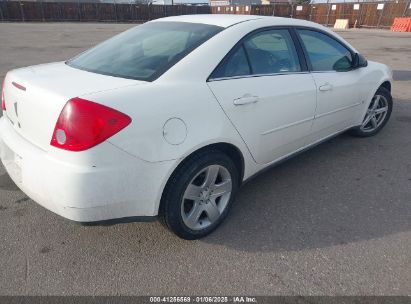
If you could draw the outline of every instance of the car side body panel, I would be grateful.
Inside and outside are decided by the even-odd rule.
[[[315,84],[311,76],[307,73],[291,73],[286,75],[278,75],[244,78],[210,81],[209,85],[230,119],[239,131],[252,153],[256,161],[261,164],[266,164],[305,145],[306,137],[309,136],[316,109],[316,101]],[[238,105],[233,103],[240,98],[256,98],[250,104]]]
[[[364,102],[363,107],[354,115],[353,124],[355,126],[361,125],[363,119],[374,94],[383,83],[389,82],[392,88],[393,78],[392,71],[387,65],[372,61],[368,61],[368,66],[358,70],[362,73],[361,82],[361,86],[359,86],[360,93],[362,97],[362,101]]]
[[[290,156],[351,127],[360,125],[373,94],[384,81],[393,81],[389,68],[379,63],[369,62],[368,66],[357,70],[358,84],[356,92],[349,92],[348,96],[355,96],[353,103],[361,103],[350,111],[351,118],[342,119],[343,124],[327,129],[329,121],[318,119],[318,132],[311,133],[312,125],[316,124],[318,103],[318,87],[310,73],[303,74],[310,79],[310,102],[301,104],[305,110],[304,115],[296,116],[292,119],[304,121],[304,137],[289,141],[289,147],[277,149],[281,140],[297,134],[302,129],[296,129],[292,132],[270,137],[270,145],[258,145],[258,140],[243,132],[249,126],[253,126],[254,121],[248,119],[245,106],[234,120],[231,115],[234,108],[231,102],[236,92],[229,92],[225,101],[221,100],[224,85],[207,83],[209,76],[234,45],[247,34],[257,29],[276,26],[286,27],[291,26],[312,27],[326,32],[337,39],[341,39],[337,34],[317,24],[301,20],[255,16],[227,17],[199,16],[199,21],[206,23],[211,19],[217,25],[228,27],[193,51],[153,82],[118,79],[69,68],[62,63],[41,67],[20,69],[10,72],[6,80],[6,90],[7,112],[0,120],[0,146],[2,162],[12,178],[20,188],[37,202],[56,213],[73,220],[85,222],[132,216],[157,216],[163,190],[173,172],[189,155],[210,144],[225,143],[233,145],[240,151],[244,160],[244,180],[266,168]],[[133,119],[131,124],[108,140],[88,150],[80,152],[70,152],[49,146],[49,140],[60,110],[69,99],[79,97],[99,103],[125,113]],[[27,104],[18,117],[13,115],[13,98],[23,98],[23,92],[14,93],[13,80],[27,86],[27,91],[37,92],[34,100],[24,99]],[[260,121],[258,132],[271,134],[287,125],[287,121],[275,122]],[[195,16],[169,17],[163,21],[178,21],[195,22]],[[291,79],[280,83],[285,92],[296,92]],[[20,121],[34,127],[19,131],[14,121],[24,117],[28,120]],[[279,119],[293,109],[292,105],[286,107],[280,103],[282,110],[281,115],[273,118]],[[69,73],[71,77],[58,79],[56,75],[63,71]],[[260,111],[275,111],[275,105],[271,106]],[[47,110],[47,102],[58,101]],[[339,96],[342,107],[349,105]],[[32,103],[43,97],[37,107]],[[343,84],[338,94],[345,94]],[[35,119],[43,121],[36,125]],[[47,77],[52,87],[48,88]],[[40,171],[43,178],[37,178]],[[37,109],[43,113],[33,113]]]
[[[133,123],[121,132],[111,137],[108,141],[130,154],[149,162],[158,162],[182,159],[193,152],[207,145],[218,143],[226,143],[231,144],[238,148],[244,156],[246,165],[245,176],[252,170],[253,161],[246,146],[237,131],[229,121],[208,87],[206,83],[175,81],[171,83],[153,83],[143,86],[130,87],[98,93],[80,96],[107,105],[111,105],[116,102],[116,109],[127,112],[133,119]],[[183,127],[169,128],[170,121],[177,122]],[[175,142],[170,142],[169,138],[180,138]]]

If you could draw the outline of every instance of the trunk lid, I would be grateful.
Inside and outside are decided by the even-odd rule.
[[[56,122],[62,109],[69,99],[86,94],[127,86],[146,83],[147,82],[102,75],[81,70],[70,67],[63,62],[46,64],[13,70],[8,73],[5,80],[4,89],[4,94],[6,102],[6,112],[4,113],[15,129],[20,135],[33,144],[46,151],[50,149],[50,143]]]

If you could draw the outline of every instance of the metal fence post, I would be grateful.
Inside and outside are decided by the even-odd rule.
[[[63,14],[62,10],[63,12],[61,5],[62,7],[62,3],[57,3],[59,4],[58,7],[58,16],[57,20],[63,21],[64,20],[63,18]]]
[[[2,16],[6,19],[4,20],[10,20],[10,14],[8,6],[6,1],[4,2],[5,4],[5,9],[3,12],[2,10],[2,12],[4,15]],[[5,15],[4,12],[5,10],[5,13]]]
[[[332,5],[330,4],[328,4],[327,16],[326,21],[326,26],[330,25],[329,24],[329,17]]]
[[[95,3],[96,9],[96,17],[97,21],[101,21],[100,18],[100,5],[99,3]]]
[[[21,14],[22,22],[25,22],[24,10],[23,9],[24,4],[19,1]]]
[[[41,11],[42,19],[43,23],[45,21],[44,10],[43,4],[43,0],[41,0],[40,3]]]
[[[275,10],[276,4],[274,1],[273,5],[273,9],[272,16],[275,16]]]
[[[0,4],[0,10],[1,20],[4,21],[3,11],[1,3]]]
[[[132,16],[136,14],[133,14],[133,6],[131,5],[131,1],[130,3],[130,11],[131,21],[134,21],[135,18],[132,18],[135,16]]]
[[[114,0],[114,10],[116,23],[118,23],[118,20],[117,7],[116,1]]]
[[[384,13],[385,8],[385,4],[384,2],[383,9],[381,11],[380,16],[378,20],[377,27],[378,29],[380,26],[381,20]]]
[[[313,5],[310,5],[310,11],[309,20],[312,21],[312,15],[313,9]]]
[[[362,25],[363,10],[363,6],[364,5],[360,4],[360,10],[359,14],[358,27],[361,27]]]
[[[81,10],[80,1],[78,0],[77,2],[78,12],[78,16],[80,22],[82,18]]]
[[[407,11],[410,7],[411,3],[411,0],[409,0],[406,4],[405,8],[403,12],[402,17],[405,17],[405,15]]]
[[[151,7],[149,2],[148,7],[148,21],[152,20],[151,19]]]

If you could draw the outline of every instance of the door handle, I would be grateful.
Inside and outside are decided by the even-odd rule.
[[[242,105],[255,103],[259,101],[259,100],[258,96],[254,96],[250,94],[244,94],[242,97],[234,99],[233,103],[235,104],[233,105]]]
[[[329,91],[333,89],[333,87],[330,83],[326,82],[328,83],[324,83],[323,85],[319,86],[319,90],[322,91]]]

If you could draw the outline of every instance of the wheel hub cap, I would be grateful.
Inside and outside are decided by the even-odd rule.
[[[212,192],[210,189],[207,189],[203,190],[200,194],[199,199],[200,197],[200,201],[208,201],[210,199]]]

